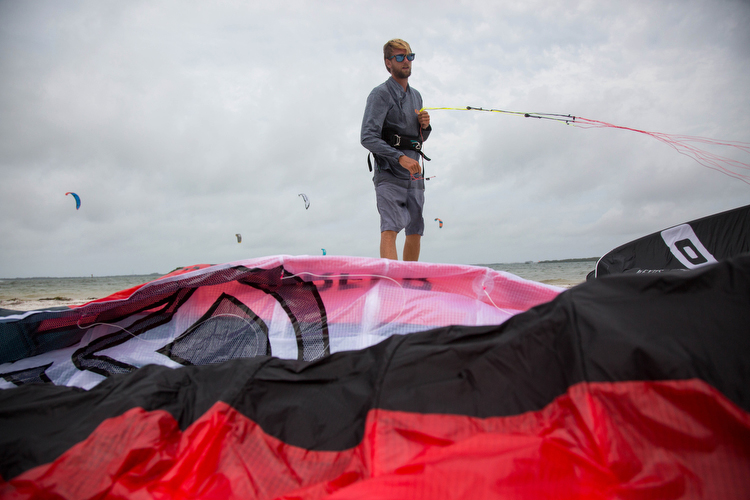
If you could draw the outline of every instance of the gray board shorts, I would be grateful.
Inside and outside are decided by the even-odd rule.
[[[389,171],[376,172],[372,180],[375,186],[377,206],[380,217],[380,228],[381,232],[388,230],[398,232],[405,228],[405,235],[417,234],[422,236],[424,231],[423,209],[424,203],[424,180],[412,180],[395,178]]]

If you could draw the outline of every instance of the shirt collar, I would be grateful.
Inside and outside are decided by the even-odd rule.
[[[395,81],[395,80],[391,75],[387,81],[388,85],[392,88],[396,90],[401,94],[408,93],[409,89],[410,91],[410,86],[408,82],[407,83],[406,92],[404,89],[399,83]]]

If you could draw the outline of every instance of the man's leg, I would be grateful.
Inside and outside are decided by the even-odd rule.
[[[407,235],[406,237],[403,254],[403,261],[418,261],[420,252],[421,238],[420,234],[415,234],[411,235]],[[394,245],[395,247],[395,240]]]
[[[396,241],[397,233],[394,231],[387,230],[381,232],[380,253],[380,258],[386,258],[394,260],[398,260],[397,250],[396,245]]]

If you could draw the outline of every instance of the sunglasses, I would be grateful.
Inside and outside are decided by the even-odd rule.
[[[412,61],[416,58],[414,53],[410,53],[408,54],[400,54],[391,56],[389,59],[391,59],[395,58],[398,63],[403,62],[405,57],[408,61]]]

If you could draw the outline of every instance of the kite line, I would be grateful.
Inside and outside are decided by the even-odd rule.
[[[750,143],[733,141],[716,140],[702,137],[682,135],[676,135],[647,131],[634,128],[616,125],[601,121],[565,114],[522,112],[468,106],[463,107],[426,107],[421,110],[484,111],[559,122],[584,129],[597,128],[613,128],[640,133],[651,137],[673,148],[679,153],[691,158],[703,166],[744,182],[750,185],[750,163],[719,155],[700,148],[695,144],[704,144],[729,148],[741,151],[750,155]]]

